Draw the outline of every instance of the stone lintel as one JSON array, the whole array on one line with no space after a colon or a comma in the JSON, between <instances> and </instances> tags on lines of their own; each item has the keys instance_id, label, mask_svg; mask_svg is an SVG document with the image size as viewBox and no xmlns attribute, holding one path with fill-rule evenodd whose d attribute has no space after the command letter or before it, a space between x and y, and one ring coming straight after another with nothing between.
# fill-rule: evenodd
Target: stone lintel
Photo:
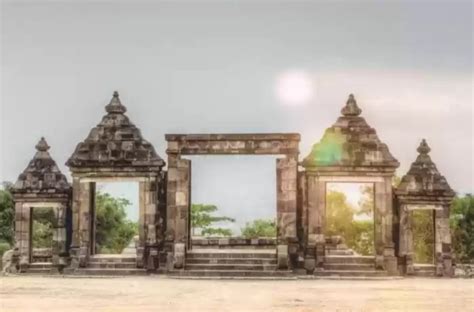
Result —
<instances>
[{"instance_id":1,"label":"stone lintel","mask_svg":"<svg viewBox=\"0 0 474 312\"><path fill-rule=\"evenodd\" d=\"M73 176L82 177L105 177L128 176L156 176L161 171L161 167L155 166L145 166L143 167L89 167L85 168L71 167L70 169Z\"/></svg>"},{"instance_id":2,"label":"stone lintel","mask_svg":"<svg viewBox=\"0 0 474 312\"><path fill-rule=\"evenodd\" d=\"M262 149L256 148L257 149L245 148L241 148L219 149L213 150L213 149L192 148L183 147L178 150L167 149L166 152L168 154L196 155L298 155L299 151L298 148L279 148L275 149L269 148Z\"/></svg>"},{"instance_id":3,"label":"stone lintel","mask_svg":"<svg viewBox=\"0 0 474 312\"><path fill-rule=\"evenodd\" d=\"M404 208L405 206L407 211L420 210L436 210L443 211L443 205L437 204L430 204L422 203L424 204L417 203L419 204L409 203L411 204L406 204L405 203Z\"/></svg>"},{"instance_id":4,"label":"stone lintel","mask_svg":"<svg viewBox=\"0 0 474 312\"><path fill-rule=\"evenodd\" d=\"M450 205L453 199L453 197L439 197L423 196L419 196L415 195L411 196L399 195L399 192L395 192L395 195L396 193L399 204L404 205L409 205L407 204L416 205Z\"/></svg>"},{"instance_id":5,"label":"stone lintel","mask_svg":"<svg viewBox=\"0 0 474 312\"><path fill-rule=\"evenodd\" d=\"M325 167L309 167L305 168L306 173L310 175L327 176L358 176L362 175L373 176L393 176L396 168L390 167L369 166L369 167L362 166L358 167L330 166L327 166Z\"/></svg>"},{"instance_id":6,"label":"stone lintel","mask_svg":"<svg viewBox=\"0 0 474 312\"><path fill-rule=\"evenodd\" d=\"M371 176L349 175L347 176L318 176L318 181L332 183L330 182L339 183L371 183L384 182L384 177L382 176Z\"/></svg>"},{"instance_id":7,"label":"stone lintel","mask_svg":"<svg viewBox=\"0 0 474 312\"><path fill-rule=\"evenodd\" d=\"M300 141L300 134L296 133L241 133L237 134L229 133L213 133L211 134L165 134L165 138L168 142L171 141L246 141L250 140L255 141L271 141L275 140L280 141Z\"/></svg>"},{"instance_id":8,"label":"stone lintel","mask_svg":"<svg viewBox=\"0 0 474 312\"><path fill-rule=\"evenodd\" d=\"M55 202L49 201L51 202L43 201L39 202L35 201L36 202L23 202L22 204L23 208L60 208L64 207L65 203L66 202Z\"/></svg>"},{"instance_id":9,"label":"stone lintel","mask_svg":"<svg viewBox=\"0 0 474 312\"><path fill-rule=\"evenodd\" d=\"M60 203L64 204L69 202L69 194L61 193L54 193L50 194L38 193L40 194L32 193L14 193L13 198L15 202L21 202L36 203L40 202L53 203Z\"/></svg>"}]
</instances>

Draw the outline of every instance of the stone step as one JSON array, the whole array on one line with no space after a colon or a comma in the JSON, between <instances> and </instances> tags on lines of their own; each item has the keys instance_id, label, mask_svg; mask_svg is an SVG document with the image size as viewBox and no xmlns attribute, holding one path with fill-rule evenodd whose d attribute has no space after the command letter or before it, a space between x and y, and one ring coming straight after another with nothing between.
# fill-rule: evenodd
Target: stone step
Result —
<instances>
[{"instance_id":1,"label":"stone step","mask_svg":"<svg viewBox=\"0 0 474 312\"><path fill-rule=\"evenodd\" d=\"M136 268L136 262L89 262L88 267L89 268L127 268L132 269Z\"/></svg>"},{"instance_id":2,"label":"stone step","mask_svg":"<svg viewBox=\"0 0 474 312\"><path fill-rule=\"evenodd\" d=\"M214 270L227 271L231 270L236 271L276 271L276 265L266 265L244 264L186 264L186 270L198 270L196 271L205 270Z\"/></svg>"},{"instance_id":3,"label":"stone step","mask_svg":"<svg viewBox=\"0 0 474 312\"><path fill-rule=\"evenodd\" d=\"M320 276L332 276L337 277L335 276L348 277L365 277L384 276L388 276L387 272L385 271L371 270L370 271L366 270L324 270L326 271L321 271L315 272L315 275Z\"/></svg>"},{"instance_id":4,"label":"stone step","mask_svg":"<svg viewBox=\"0 0 474 312\"><path fill-rule=\"evenodd\" d=\"M199 251L191 251L186 254L187 259L200 258L211 258L215 259L238 258L248 258L271 259L276 259L276 252L272 250L271 252L266 251L264 252L260 251L259 253L254 250L250 250L243 253L241 249L237 252L228 252L231 250L223 250L217 253L215 249L211 252L201 250Z\"/></svg>"},{"instance_id":5,"label":"stone step","mask_svg":"<svg viewBox=\"0 0 474 312\"><path fill-rule=\"evenodd\" d=\"M89 263L135 263L136 261L136 257L135 255L131 256L119 255L95 255L91 257L90 256Z\"/></svg>"},{"instance_id":6,"label":"stone step","mask_svg":"<svg viewBox=\"0 0 474 312\"><path fill-rule=\"evenodd\" d=\"M332 255L330 256L325 256L325 263L329 263L334 264L332 263L345 264L353 263L362 264L374 264L375 260L373 256L336 256Z\"/></svg>"},{"instance_id":7,"label":"stone step","mask_svg":"<svg viewBox=\"0 0 474 312\"><path fill-rule=\"evenodd\" d=\"M50 262L37 262L29 264L29 269L51 269L52 267L52 263Z\"/></svg>"},{"instance_id":8,"label":"stone step","mask_svg":"<svg viewBox=\"0 0 474 312\"><path fill-rule=\"evenodd\" d=\"M186 258L186 264L248 264L271 265L276 265L277 263L276 257L271 259L261 258Z\"/></svg>"},{"instance_id":9,"label":"stone step","mask_svg":"<svg viewBox=\"0 0 474 312\"><path fill-rule=\"evenodd\" d=\"M354 252L351 250L343 249L339 250L337 249L334 249L330 250L326 250L326 254L329 255L341 255L339 256L348 255L346 256L354 255Z\"/></svg>"},{"instance_id":10,"label":"stone step","mask_svg":"<svg viewBox=\"0 0 474 312\"><path fill-rule=\"evenodd\" d=\"M324 269L327 270L337 270L335 271L341 270L339 271L347 270L352 271L350 270L361 271L370 271L375 269L374 264L356 263L325 263L324 265Z\"/></svg>"},{"instance_id":11,"label":"stone step","mask_svg":"<svg viewBox=\"0 0 474 312\"><path fill-rule=\"evenodd\" d=\"M241 270L183 270L179 271L174 271L170 273L171 276L175 276L186 277L184 276L193 277L291 277L291 271L263 271Z\"/></svg>"},{"instance_id":12,"label":"stone step","mask_svg":"<svg viewBox=\"0 0 474 312\"><path fill-rule=\"evenodd\" d=\"M56 272L52 272L52 268L31 268L31 267L26 270L27 275L28 274L45 274L58 273Z\"/></svg>"},{"instance_id":13,"label":"stone step","mask_svg":"<svg viewBox=\"0 0 474 312\"><path fill-rule=\"evenodd\" d=\"M417 264L419 265L414 265L414 274L415 276L426 277L430 277L435 276L436 268L434 265L421 265Z\"/></svg>"},{"instance_id":14,"label":"stone step","mask_svg":"<svg viewBox=\"0 0 474 312\"><path fill-rule=\"evenodd\" d=\"M139 275L148 275L147 271L144 269L133 268L135 269L126 268L122 269L123 268L115 268L111 269L107 268L82 268L75 270L72 274L76 275L107 276L116 276Z\"/></svg>"}]
</instances>

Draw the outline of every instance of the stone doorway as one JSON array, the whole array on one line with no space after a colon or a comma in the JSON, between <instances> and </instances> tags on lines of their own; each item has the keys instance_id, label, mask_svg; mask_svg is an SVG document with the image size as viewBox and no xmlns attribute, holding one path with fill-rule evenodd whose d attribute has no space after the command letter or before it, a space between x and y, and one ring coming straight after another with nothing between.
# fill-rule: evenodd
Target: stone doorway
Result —
<instances>
[{"instance_id":1,"label":"stone doorway","mask_svg":"<svg viewBox=\"0 0 474 312\"><path fill-rule=\"evenodd\" d=\"M91 204L90 249L91 256L98 255L115 255L122 254L126 249L126 254L136 256L137 247L140 243L139 232L140 217L139 200L139 183L135 181L124 181L115 182L98 182L94 183L93 190L91 194Z\"/></svg>"},{"instance_id":2,"label":"stone doorway","mask_svg":"<svg viewBox=\"0 0 474 312\"><path fill-rule=\"evenodd\" d=\"M334 255L375 256L375 245L374 238L375 234L374 211L374 183L326 183L326 218L325 222L324 233L327 240L326 249L326 255Z\"/></svg>"},{"instance_id":3,"label":"stone doorway","mask_svg":"<svg viewBox=\"0 0 474 312\"><path fill-rule=\"evenodd\" d=\"M191 248L190 218L191 196L191 160L181 157L185 155L284 155L284 157L276 159L277 195L277 235L276 242L280 268L288 268L288 253L296 253L297 239L296 231L297 189L297 171L298 147L300 138L298 134L169 134L165 136L168 143L167 219L166 237L174 255L174 267L180 269L184 267L186 254ZM231 244L231 242L222 240L221 244Z\"/></svg>"},{"instance_id":4,"label":"stone doorway","mask_svg":"<svg viewBox=\"0 0 474 312\"><path fill-rule=\"evenodd\" d=\"M258 156L241 155L237 156L192 156L188 158L193 162L192 168L190 226L191 239L190 248L257 248L251 245L251 240L265 240L269 245L258 245L262 248L276 248L276 180L275 160L279 156ZM250 231L255 220L259 226L259 231ZM207 225L208 217L215 218L216 222ZM249 228L242 233L248 224Z\"/></svg>"},{"instance_id":5,"label":"stone doorway","mask_svg":"<svg viewBox=\"0 0 474 312\"><path fill-rule=\"evenodd\" d=\"M30 231L31 235L30 242L30 263L52 263L54 239L53 241L54 232L57 227L57 222L55 212L52 207L32 207L30 210Z\"/></svg>"},{"instance_id":6,"label":"stone doorway","mask_svg":"<svg viewBox=\"0 0 474 312\"><path fill-rule=\"evenodd\" d=\"M435 251L435 235L434 212L433 210L413 210L411 213L413 244L413 261L414 265L434 265L435 256L434 258Z\"/></svg>"}]
</instances>

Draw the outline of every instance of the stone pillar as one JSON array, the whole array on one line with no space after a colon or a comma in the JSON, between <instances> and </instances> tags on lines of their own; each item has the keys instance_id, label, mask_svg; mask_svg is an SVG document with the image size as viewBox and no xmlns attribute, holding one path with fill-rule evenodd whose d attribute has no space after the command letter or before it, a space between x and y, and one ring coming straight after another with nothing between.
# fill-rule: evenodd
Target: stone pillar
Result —
<instances>
[{"instance_id":1,"label":"stone pillar","mask_svg":"<svg viewBox=\"0 0 474 312\"><path fill-rule=\"evenodd\" d=\"M435 210L435 252L436 276L453 277L452 257L452 253L451 236L449 224L449 204L444 204L441 210Z\"/></svg>"},{"instance_id":2,"label":"stone pillar","mask_svg":"<svg viewBox=\"0 0 474 312\"><path fill-rule=\"evenodd\" d=\"M174 257L174 268L183 268L185 251L188 246L189 240L189 222L191 175L191 161L186 159L181 159L177 154L168 154L168 172L167 195L167 229L166 240L173 243Z\"/></svg>"},{"instance_id":3,"label":"stone pillar","mask_svg":"<svg viewBox=\"0 0 474 312\"><path fill-rule=\"evenodd\" d=\"M86 267L90 251L90 219L91 189L92 183L81 182L78 177L73 177L73 192L72 215L73 230L71 248L71 268Z\"/></svg>"},{"instance_id":4,"label":"stone pillar","mask_svg":"<svg viewBox=\"0 0 474 312\"><path fill-rule=\"evenodd\" d=\"M15 203L15 247L18 256L19 262L19 268L21 273L27 269L30 262L31 251L31 247L30 243L31 235L30 230L31 232L31 208L25 203L20 201Z\"/></svg>"},{"instance_id":5,"label":"stone pillar","mask_svg":"<svg viewBox=\"0 0 474 312\"><path fill-rule=\"evenodd\" d=\"M67 203L61 203L60 205L54 208L56 218L54 226L55 227L53 235L52 254L52 263L54 268L61 271L67 264L66 234L66 215Z\"/></svg>"},{"instance_id":6,"label":"stone pillar","mask_svg":"<svg viewBox=\"0 0 474 312\"><path fill-rule=\"evenodd\" d=\"M157 205L158 201L157 196L157 184L156 177L149 177L139 185L140 189L140 218L139 222L142 229L141 237L139 232L139 248L137 248L137 266L142 268L145 264L147 269L152 271L157 269L159 265L159 246L162 241L162 225L163 221L157 210ZM145 249L142 248L144 244Z\"/></svg>"},{"instance_id":7,"label":"stone pillar","mask_svg":"<svg viewBox=\"0 0 474 312\"><path fill-rule=\"evenodd\" d=\"M307 271L311 272L316 268L322 268L324 263L325 245L324 229L325 221L326 199L326 183L320 180L319 176L309 174L307 177L307 198L308 228L308 232L305 261L305 267Z\"/></svg>"},{"instance_id":8,"label":"stone pillar","mask_svg":"<svg viewBox=\"0 0 474 312\"><path fill-rule=\"evenodd\" d=\"M375 194L374 201L375 236L374 235L375 246L375 258L376 268L384 269L391 275L398 275L397 262L394 251L393 232L393 212L392 203L393 205L392 194L391 177L385 177L383 182L374 182Z\"/></svg>"},{"instance_id":9,"label":"stone pillar","mask_svg":"<svg viewBox=\"0 0 474 312\"><path fill-rule=\"evenodd\" d=\"M297 206L297 159L293 157L289 157L276 160L277 174L277 232L278 269L288 269L289 257L296 261L297 253L297 233L296 228Z\"/></svg>"},{"instance_id":10,"label":"stone pillar","mask_svg":"<svg viewBox=\"0 0 474 312\"><path fill-rule=\"evenodd\" d=\"M413 252L413 244L412 223L410 213L408 209L407 205L401 205L400 210L399 208L400 213L399 244L399 256L402 260L402 269L406 275L414 275Z\"/></svg>"}]
</instances>

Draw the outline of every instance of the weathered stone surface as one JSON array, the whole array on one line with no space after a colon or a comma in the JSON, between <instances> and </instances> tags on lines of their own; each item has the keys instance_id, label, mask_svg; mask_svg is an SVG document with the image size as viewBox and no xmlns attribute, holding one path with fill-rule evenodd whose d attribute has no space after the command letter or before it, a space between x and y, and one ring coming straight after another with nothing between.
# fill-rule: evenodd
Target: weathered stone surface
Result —
<instances>
[{"instance_id":1,"label":"weathered stone surface","mask_svg":"<svg viewBox=\"0 0 474 312\"><path fill-rule=\"evenodd\" d=\"M36 146L37 152L24 171L19 176L13 188L12 192L17 196L25 195L28 193L33 193L39 196L44 195L51 198L53 194L69 194L71 187L67 181L66 177L60 171L56 163L51 157L48 151L51 148L43 137Z\"/></svg>"},{"instance_id":2,"label":"weathered stone surface","mask_svg":"<svg viewBox=\"0 0 474 312\"><path fill-rule=\"evenodd\" d=\"M396 195L403 201L407 196L414 197L418 203L419 202L424 200L429 201L429 200L441 202L445 200L450 201L455 195L444 176L442 176L429 156L430 148L423 138L417 150L419 154L415 161L411 165L409 171L403 176L399 185L395 191Z\"/></svg>"},{"instance_id":3,"label":"weathered stone surface","mask_svg":"<svg viewBox=\"0 0 474 312\"><path fill-rule=\"evenodd\" d=\"M439 172L429 155L430 149L424 138L417 150L419 154L415 161L412 164L407 174L402 177L401 182L395 190L398 205L397 210L400 217L399 226L399 243L398 254L401 259L402 267L402 271L406 274L415 274L413 258L414 247L412 225L413 220L411 212L415 210L432 210L435 216L434 220L435 262L435 270L437 276L451 276L454 274L452 266L451 234L449 227L449 210L450 204L455 194L444 177Z\"/></svg>"},{"instance_id":4,"label":"weathered stone surface","mask_svg":"<svg viewBox=\"0 0 474 312\"><path fill-rule=\"evenodd\" d=\"M393 170L399 166L399 162L394 158L388 149L387 145L381 142L375 130L368 125L364 118L360 117L361 110L358 107L354 96L350 95L345 107L341 111L343 116L339 117L335 124L326 130L320 142L314 145L309 155L303 160L302 165L308 170L321 170L327 167L372 168L393 168Z\"/></svg>"},{"instance_id":5,"label":"weathered stone surface","mask_svg":"<svg viewBox=\"0 0 474 312\"><path fill-rule=\"evenodd\" d=\"M256 133L254 134L169 134L165 135L168 145L167 153L195 155L194 154L291 154L299 154L299 147L300 135L295 133L267 133Z\"/></svg>"},{"instance_id":6,"label":"weathered stone surface","mask_svg":"<svg viewBox=\"0 0 474 312\"><path fill-rule=\"evenodd\" d=\"M77 168L94 168L98 167L107 168L115 168L130 167L134 168L141 167L162 167L166 164L158 155L152 145L142 137L140 130L133 124L125 114L126 109L120 101L118 93L114 92L113 98L106 107L106 114L98 125L91 130L87 138L82 142L78 144L75 151L68 160L66 165L70 167L73 171Z\"/></svg>"}]
</instances>

